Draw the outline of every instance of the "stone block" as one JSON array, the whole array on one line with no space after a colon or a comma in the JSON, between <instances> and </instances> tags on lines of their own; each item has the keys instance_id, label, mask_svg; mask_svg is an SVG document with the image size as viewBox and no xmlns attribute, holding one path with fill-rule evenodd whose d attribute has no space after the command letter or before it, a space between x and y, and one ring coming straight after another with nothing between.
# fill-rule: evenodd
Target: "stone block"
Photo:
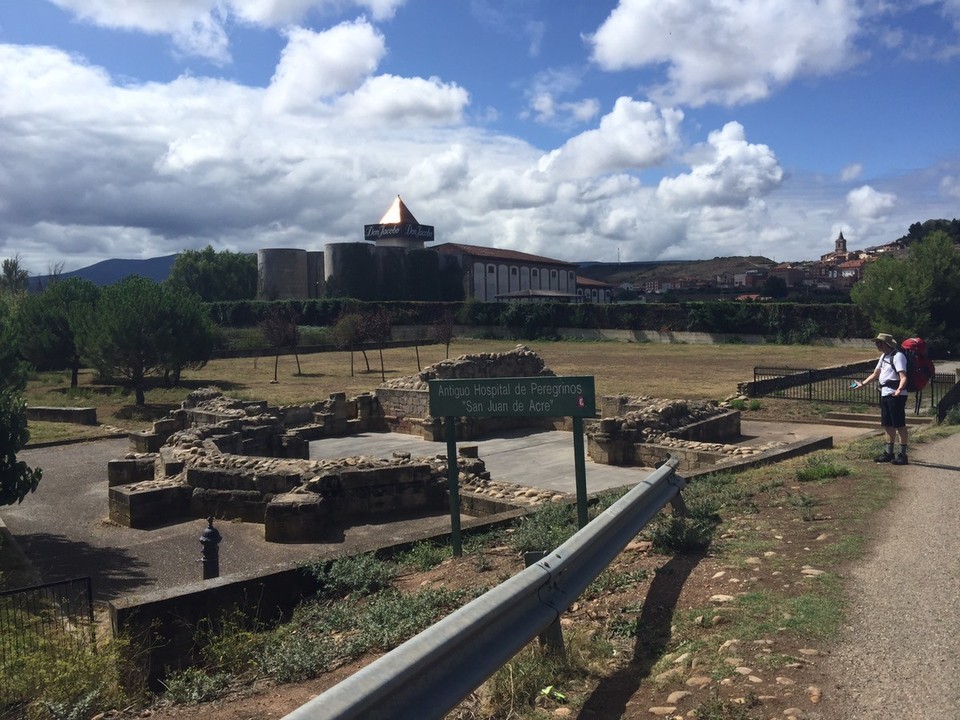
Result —
<instances>
[{"instance_id":1,"label":"stone block","mask_svg":"<svg viewBox=\"0 0 960 720\"><path fill-rule=\"evenodd\" d=\"M161 438L157 433L148 431L136 431L128 434L135 451L142 453L157 453L167 438Z\"/></svg>"},{"instance_id":2,"label":"stone block","mask_svg":"<svg viewBox=\"0 0 960 720\"><path fill-rule=\"evenodd\" d=\"M275 496L266 506L264 517L264 532L265 540L278 543L293 542L313 542L325 539L329 524L329 508L327 502L321 496L311 493L290 493Z\"/></svg>"},{"instance_id":3,"label":"stone block","mask_svg":"<svg viewBox=\"0 0 960 720\"><path fill-rule=\"evenodd\" d=\"M57 422L88 425L98 425L95 407L63 407L35 406L26 408L27 420Z\"/></svg>"},{"instance_id":4,"label":"stone block","mask_svg":"<svg viewBox=\"0 0 960 720\"><path fill-rule=\"evenodd\" d=\"M183 472L185 465L184 460L177 458L170 447L166 446L160 448L158 461L159 469L159 477L171 477Z\"/></svg>"},{"instance_id":5,"label":"stone block","mask_svg":"<svg viewBox=\"0 0 960 720\"><path fill-rule=\"evenodd\" d=\"M199 518L211 516L224 519L239 519L245 522L264 523L265 509L270 498L256 491L232 489L200 488L194 488L191 494L189 502L189 510L190 516Z\"/></svg>"},{"instance_id":6,"label":"stone block","mask_svg":"<svg viewBox=\"0 0 960 720\"><path fill-rule=\"evenodd\" d=\"M191 491L189 487L177 484L173 485L139 489L133 489L129 486L110 487L108 491L109 516L112 521L131 528L145 529L182 520L189 516L189 510Z\"/></svg>"},{"instance_id":7,"label":"stone block","mask_svg":"<svg viewBox=\"0 0 960 720\"><path fill-rule=\"evenodd\" d=\"M233 431L224 429L222 432L217 432L209 439L220 452L228 454L240 454L243 449L243 441L242 434L238 431Z\"/></svg>"},{"instance_id":8,"label":"stone block","mask_svg":"<svg viewBox=\"0 0 960 720\"><path fill-rule=\"evenodd\" d=\"M188 467L186 475L186 484L192 488L224 490L258 491L255 482L255 477L253 473L235 469L199 467Z\"/></svg>"},{"instance_id":9,"label":"stone block","mask_svg":"<svg viewBox=\"0 0 960 720\"><path fill-rule=\"evenodd\" d=\"M309 459L309 445L307 441L297 433L293 432L289 432L281 438L282 457L289 458Z\"/></svg>"},{"instance_id":10,"label":"stone block","mask_svg":"<svg viewBox=\"0 0 960 720\"><path fill-rule=\"evenodd\" d=\"M130 484L154 479L156 474L156 457L143 457L145 458L121 459L115 459L108 461L108 487Z\"/></svg>"},{"instance_id":11,"label":"stone block","mask_svg":"<svg viewBox=\"0 0 960 720\"><path fill-rule=\"evenodd\" d=\"M278 494L287 493L299 485L301 480L299 473L289 472L279 472L275 473L258 473L253 476L253 485L256 490L263 494Z\"/></svg>"},{"instance_id":12,"label":"stone block","mask_svg":"<svg viewBox=\"0 0 960 720\"><path fill-rule=\"evenodd\" d=\"M165 418L155 421L153 424L154 432L162 438L162 442L166 442L169 437L176 432L186 428L178 418Z\"/></svg>"}]
</instances>

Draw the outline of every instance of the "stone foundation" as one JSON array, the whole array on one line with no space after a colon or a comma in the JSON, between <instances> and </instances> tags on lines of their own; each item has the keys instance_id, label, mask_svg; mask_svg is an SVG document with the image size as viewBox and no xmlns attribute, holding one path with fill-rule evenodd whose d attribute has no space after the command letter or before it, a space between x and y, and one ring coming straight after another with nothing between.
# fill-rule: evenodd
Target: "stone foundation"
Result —
<instances>
[{"instance_id":1,"label":"stone foundation","mask_svg":"<svg viewBox=\"0 0 960 720\"><path fill-rule=\"evenodd\" d=\"M29 421L43 421L90 425L98 425L96 407L61 407L35 406L26 408L26 416Z\"/></svg>"},{"instance_id":2,"label":"stone foundation","mask_svg":"<svg viewBox=\"0 0 960 720\"><path fill-rule=\"evenodd\" d=\"M586 427L588 455L597 463L625 466L653 467L670 457L680 458L680 472L698 471L737 457L747 457L768 451L771 446L751 447L727 444L740 438L740 412L719 403L681 400L664 400L647 397L607 396L600 399L604 418Z\"/></svg>"}]
</instances>

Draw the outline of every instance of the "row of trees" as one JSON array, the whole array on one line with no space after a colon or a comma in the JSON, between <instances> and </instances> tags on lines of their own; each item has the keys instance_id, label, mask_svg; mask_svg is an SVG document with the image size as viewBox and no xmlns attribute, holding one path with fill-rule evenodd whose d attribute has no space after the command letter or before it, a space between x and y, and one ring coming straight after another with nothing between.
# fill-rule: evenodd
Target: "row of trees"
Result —
<instances>
[{"instance_id":1,"label":"row of trees","mask_svg":"<svg viewBox=\"0 0 960 720\"><path fill-rule=\"evenodd\" d=\"M132 276L102 289L87 280L72 278L53 283L40 293L22 296L14 303L8 322L12 342L22 358L37 369L66 368L71 369L71 387L77 387L79 370L83 366L94 367L102 377L123 377L134 391L137 404L143 405L147 376L161 373L177 382L182 369L203 366L211 356L215 343L215 329L204 307L196 296L167 284L162 284L137 276Z\"/></svg>"}]
</instances>

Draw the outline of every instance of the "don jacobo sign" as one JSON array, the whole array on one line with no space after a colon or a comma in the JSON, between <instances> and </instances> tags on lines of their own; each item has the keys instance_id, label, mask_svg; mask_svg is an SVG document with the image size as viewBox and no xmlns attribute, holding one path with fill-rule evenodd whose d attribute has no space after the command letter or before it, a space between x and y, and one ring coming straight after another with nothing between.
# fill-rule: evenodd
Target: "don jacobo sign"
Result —
<instances>
[{"instance_id":1,"label":"don jacobo sign","mask_svg":"<svg viewBox=\"0 0 960 720\"><path fill-rule=\"evenodd\" d=\"M545 376L485 379L432 380L428 382L430 414L435 417L502 417L507 416L592 417L596 415L594 376L573 376L569 377Z\"/></svg>"}]
</instances>

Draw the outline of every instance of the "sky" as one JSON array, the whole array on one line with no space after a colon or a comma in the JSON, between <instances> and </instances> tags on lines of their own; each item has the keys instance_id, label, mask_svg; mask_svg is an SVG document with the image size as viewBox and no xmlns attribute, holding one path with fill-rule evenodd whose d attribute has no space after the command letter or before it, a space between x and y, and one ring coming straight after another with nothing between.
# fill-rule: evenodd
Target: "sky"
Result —
<instances>
[{"instance_id":1,"label":"sky","mask_svg":"<svg viewBox=\"0 0 960 720\"><path fill-rule=\"evenodd\" d=\"M508 248L567 261L631 262L759 255L778 261L810 260L831 251L840 231L852 250L896 241L914 222L960 215L960 0L61 0L0 0L0 258L17 257L32 274L75 270L108 258L150 258L203 247L251 253L261 248L321 249L329 242L363 242L363 225L377 222L399 195L420 223L435 226L436 241Z\"/></svg>"}]
</instances>

